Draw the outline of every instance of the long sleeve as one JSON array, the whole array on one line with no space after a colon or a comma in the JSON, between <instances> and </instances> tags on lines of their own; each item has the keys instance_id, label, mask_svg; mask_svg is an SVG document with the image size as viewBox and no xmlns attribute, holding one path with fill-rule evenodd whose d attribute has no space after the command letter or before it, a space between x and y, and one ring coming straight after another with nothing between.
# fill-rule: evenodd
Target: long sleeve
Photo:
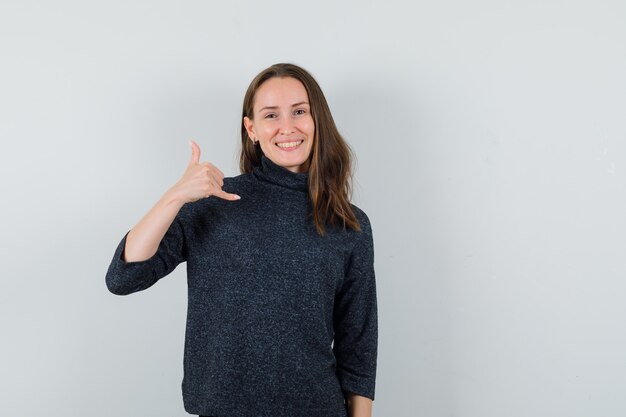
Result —
<instances>
[{"instance_id":1,"label":"long sleeve","mask_svg":"<svg viewBox=\"0 0 626 417\"><path fill-rule=\"evenodd\" d=\"M337 374L344 394L348 392L367 397L374 400L376 372L378 328L377 323L377 301L374 264L374 255L373 236L369 220L365 214L364 219L361 223L362 230L358 235L350 260L343 285L336 297L333 317L335 333L333 349L337 362Z\"/></svg>"},{"instance_id":2,"label":"long sleeve","mask_svg":"<svg viewBox=\"0 0 626 417\"><path fill-rule=\"evenodd\" d=\"M117 295L126 295L146 289L152 286L160 279L172 272L176 266L187 259L187 249L183 221L187 206L183 206L170 226L160 243L156 253L150 258L142 261L128 262L124 261L122 255L125 248L127 236L130 231L126 233L118 245L108 269L105 280L108 290Z\"/></svg>"}]
</instances>

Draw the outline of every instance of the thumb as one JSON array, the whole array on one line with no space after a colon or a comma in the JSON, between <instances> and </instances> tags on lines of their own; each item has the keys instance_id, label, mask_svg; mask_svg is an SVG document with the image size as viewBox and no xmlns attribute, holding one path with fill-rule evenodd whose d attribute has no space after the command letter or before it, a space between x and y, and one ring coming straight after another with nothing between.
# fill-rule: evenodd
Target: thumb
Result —
<instances>
[{"instance_id":1,"label":"thumb","mask_svg":"<svg viewBox=\"0 0 626 417\"><path fill-rule=\"evenodd\" d=\"M189 143L192 149L192 155L190 160L189 165L191 165L199 163L200 155L200 147L192 140L190 140Z\"/></svg>"}]
</instances>

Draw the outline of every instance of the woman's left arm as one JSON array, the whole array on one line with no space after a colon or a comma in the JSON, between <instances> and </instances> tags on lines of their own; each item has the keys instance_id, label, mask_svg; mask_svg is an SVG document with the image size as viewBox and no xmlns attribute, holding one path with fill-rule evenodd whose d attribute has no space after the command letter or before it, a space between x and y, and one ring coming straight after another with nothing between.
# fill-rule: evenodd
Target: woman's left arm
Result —
<instances>
[{"instance_id":1,"label":"woman's left arm","mask_svg":"<svg viewBox=\"0 0 626 417\"><path fill-rule=\"evenodd\" d=\"M336 295L333 316L335 334L334 338L333 351L336 358L336 372L346 403L350 396L354 414L350 417L370 417L371 402L375 399L375 385L377 361L377 341L378 337L376 281L375 277L373 236L370 222L366 214L361 211L360 221L362 230L355 235L356 239L342 286Z\"/></svg>"},{"instance_id":2,"label":"woman's left arm","mask_svg":"<svg viewBox=\"0 0 626 417\"><path fill-rule=\"evenodd\" d=\"M373 401L369 398L355 394L349 393L346 397L347 408L349 417L372 417L372 405Z\"/></svg>"}]
</instances>

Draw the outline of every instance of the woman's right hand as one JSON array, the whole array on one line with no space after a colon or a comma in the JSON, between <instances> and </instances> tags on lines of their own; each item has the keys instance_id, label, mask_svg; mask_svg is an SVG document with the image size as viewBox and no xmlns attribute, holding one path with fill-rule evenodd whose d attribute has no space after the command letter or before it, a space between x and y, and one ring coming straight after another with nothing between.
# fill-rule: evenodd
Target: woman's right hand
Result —
<instances>
[{"instance_id":1,"label":"woman's right hand","mask_svg":"<svg viewBox=\"0 0 626 417\"><path fill-rule=\"evenodd\" d=\"M208 162L200 163L200 147L191 139L192 154L191 159L183 176L172 188L171 190L183 204L196 201L213 195L220 198L231 201L240 199L239 195L228 193L222 190L224 174L215 166Z\"/></svg>"}]
</instances>

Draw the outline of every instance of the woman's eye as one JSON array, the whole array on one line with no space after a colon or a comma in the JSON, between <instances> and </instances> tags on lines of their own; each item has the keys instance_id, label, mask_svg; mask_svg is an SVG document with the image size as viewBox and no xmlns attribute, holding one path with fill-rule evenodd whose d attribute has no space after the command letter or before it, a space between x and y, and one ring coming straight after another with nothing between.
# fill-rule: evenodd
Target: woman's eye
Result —
<instances>
[{"instance_id":1,"label":"woman's eye","mask_svg":"<svg viewBox=\"0 0 626 417\"><path fill-rule=\"evenodd\" d=\"M305 112L305 110L303 109L298 109L300 110L296 110L296 114L304 114Z\"/></svg>"},{"instance_id":2,"label":"woman's eye","mask_svg":"<svg viewBox=\"0 0 626 417\"><path fill-rule=\"evenodd\" d=\"M272 113L268 114L264 117L267 118L272 118L276 115Z\"/></svg>"}]
</instances>

